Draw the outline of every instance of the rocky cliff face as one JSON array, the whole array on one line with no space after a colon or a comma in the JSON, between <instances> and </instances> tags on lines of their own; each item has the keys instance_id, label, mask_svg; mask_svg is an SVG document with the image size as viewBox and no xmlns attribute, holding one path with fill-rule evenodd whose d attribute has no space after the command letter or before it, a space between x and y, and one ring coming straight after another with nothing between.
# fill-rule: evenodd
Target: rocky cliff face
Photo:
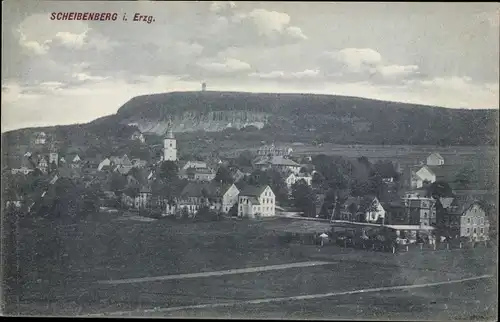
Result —
<instances>
[{"instance_id":1,"label":"rocky cliff face","mask_svg":"<svg viewBox=\"0 0 500 322\"><path fill-rule=\"evenodd\" d=\"M343 144L476 145L497 144L498 110L475 110L453 109L374 100L361 98L326 95L223 92L175 92L135 97L123 105L116 114L94 123L98 128L106 127L113 128L115 124L134 124L142 131L161 135L168 129L178 132L191 132L195 131L218 132L231 128L242 129L248 126L253 126L261 130L257 132L246 130L232 140L254 139L259 141L280 136L282 140L328 142Z\"/></svg>"},{"instance_id":2,"label":"rocky cliff face","mask_svg":"<svg viewBox=\"0 0 500 322\"><path fill-rule=\"evenodd\" d=\"M237 111L211 111L207 113L200 113L193 110L174 114L161 119L152 119L129 117L121 123L137 126L143 133L149 133L161 135L170 128L173 132L190 132L197 131L218 132L228 128L240 129L249 126L253 126L260 129L268 122L271 116L270 113Z\"/></svg>"}]
</instances>

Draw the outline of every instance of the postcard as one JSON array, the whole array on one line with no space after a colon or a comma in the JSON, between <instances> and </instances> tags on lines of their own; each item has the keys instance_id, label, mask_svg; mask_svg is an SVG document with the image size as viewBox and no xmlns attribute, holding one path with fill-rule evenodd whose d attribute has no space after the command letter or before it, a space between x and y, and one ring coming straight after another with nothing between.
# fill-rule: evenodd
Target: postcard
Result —
<instances>
[{"instance_id":1,"label":"postcard","mask_svg":"<svg viewBox=\"0 0 500 322\"><path fill-rule=\"evenodd\" d=\"M373 2L45 1L7 0L2 2L2 86L1 121L2 209L1 314L7 316L277 319L472 321L497 320L499 49L499 5L495 3L383 3Z\"/></svg>"}]
</instances>

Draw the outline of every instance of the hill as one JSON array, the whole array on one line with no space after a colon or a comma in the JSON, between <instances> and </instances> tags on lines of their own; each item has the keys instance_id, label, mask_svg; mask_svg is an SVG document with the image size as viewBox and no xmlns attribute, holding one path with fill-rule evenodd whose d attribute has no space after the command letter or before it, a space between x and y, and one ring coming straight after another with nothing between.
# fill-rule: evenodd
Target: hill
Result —
<instances>
[{"instance_id":1,"label":"hill","mask_svg":"<svg viewBox=\"0 0 500 322\"><path fill-rule=\"evenodd\" d=\"M452 109L382 101L361 98L311 94L274 94L230 92L175 92L135 97L124 104L117 112L114 120L124 124L134 123L144 132L162 133L170 126L174 132L205 131L212 132L232 128L240 129L245 127L258 128L265 139L272 135L286 136L285 141L307 141L330 142L342 144L385 144L446 145L487 145L496 142L498 110L476 110Z\"/></svg>"},{"instance_id":2,"label":"hill","mask_svg":"<svg viewBox=\"0 0 500 322\"><path fill-rule=\"evenodd\" d=\"M309 94L252 93L234 92L209 92L177 92L138 96L125 103L114 115L101 118L87 124L52 127L45 130L59 132L64 139L71 133L81 133L86 139L119 136L123 135L124 127L132 125L147 133L161 135L170 127L175 133L211 132L214 139L256 141L271 140L290 142L318 143L392 145L497 145L498 110L476 110L454 109L340 96ZM12 138L21 136L13 131L7 135Z\"/></svg>"}]
</instances>

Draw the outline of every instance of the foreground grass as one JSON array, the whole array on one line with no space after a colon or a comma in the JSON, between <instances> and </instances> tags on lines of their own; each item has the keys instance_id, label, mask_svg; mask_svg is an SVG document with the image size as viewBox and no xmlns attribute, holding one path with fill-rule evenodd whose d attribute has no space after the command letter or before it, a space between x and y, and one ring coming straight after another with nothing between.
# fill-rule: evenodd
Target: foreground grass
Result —
<instances>
[{"instance_id":1,"label":"foreground grass","mask_svg":"<svg viewBox=\"0 0 500 322\"><path fill-rule=\"evenodd\" d=\"M18 252L21 272L17 289L19 298L10 297L7 313L70 315L171 306L180 306L227 301L344 291L355 289L440 281L491 272L491 254L486 252L418 254L389 254L358 250L349 252L333 245L319 250L314 246L286 244L272 231L280 222L252 221L187 222L164 220L150 222L115 221L117 215L103 214L96 218L71 225L25 225L19 233L21 247ZM327 260L335 263L322 267L301 268L196 279L117 285L96 285L97 280L121 279L219 270L280 264L308 260ZM328 301L322 300L312 305L311 312L330 312ZM282 311L262 308L262 312L273 312L287 315L292 309L284 305ZM372 310L368 304L361 303L362 310ZM237 308L233 313L239 315Z\"/></svg>"},{"instance_id":2,"label":"foreground grass","mask_svg":"<svg viewBox=\"0 0 500 322\"><path fill-rule=\"evenodd\" d=\"M140 316L196 318L238 318L287 319L350 319L387 320L435 320L448 321L452 320L475 321L494 321L497 314L497 300L495 287L491 280L484 280L454 285L444 285L408 291L379 292L366 294L346 295L321 299L261 304L243 305L238 305L230 307L141 314Z\"/></svg>"}]
</instances>

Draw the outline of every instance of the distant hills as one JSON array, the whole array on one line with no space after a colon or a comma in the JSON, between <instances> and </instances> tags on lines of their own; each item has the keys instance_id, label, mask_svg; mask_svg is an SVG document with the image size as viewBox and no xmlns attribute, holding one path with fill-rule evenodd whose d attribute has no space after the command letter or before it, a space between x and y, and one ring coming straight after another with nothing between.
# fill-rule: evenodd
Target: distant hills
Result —
<instances>
[{"instance_id":1,"label":"distant hills","mask_svg":"<svg viewBox=\"0 0 500 322\"><path fill-rule=\"evenodd\" d=\"M55 129L68 135L72 132L79 132L94 136L116 136L128 125L133 125L143 132L160 135L170 128L176 133L197 131L225 133L225 140L269 140L312 143L330 142L339 144L410 145L496 145L498 138L498 110L476 110L454 109L384 101L361 98L312 94L281 94L230 92L209 92L177 92L139 96L133 98L120 107L116 114L101 118L87 124L45 128L48 132ZM8 136L20 136L14 132L27 130L17 130L7 133Z\"/></svg>"}]
</instances>

